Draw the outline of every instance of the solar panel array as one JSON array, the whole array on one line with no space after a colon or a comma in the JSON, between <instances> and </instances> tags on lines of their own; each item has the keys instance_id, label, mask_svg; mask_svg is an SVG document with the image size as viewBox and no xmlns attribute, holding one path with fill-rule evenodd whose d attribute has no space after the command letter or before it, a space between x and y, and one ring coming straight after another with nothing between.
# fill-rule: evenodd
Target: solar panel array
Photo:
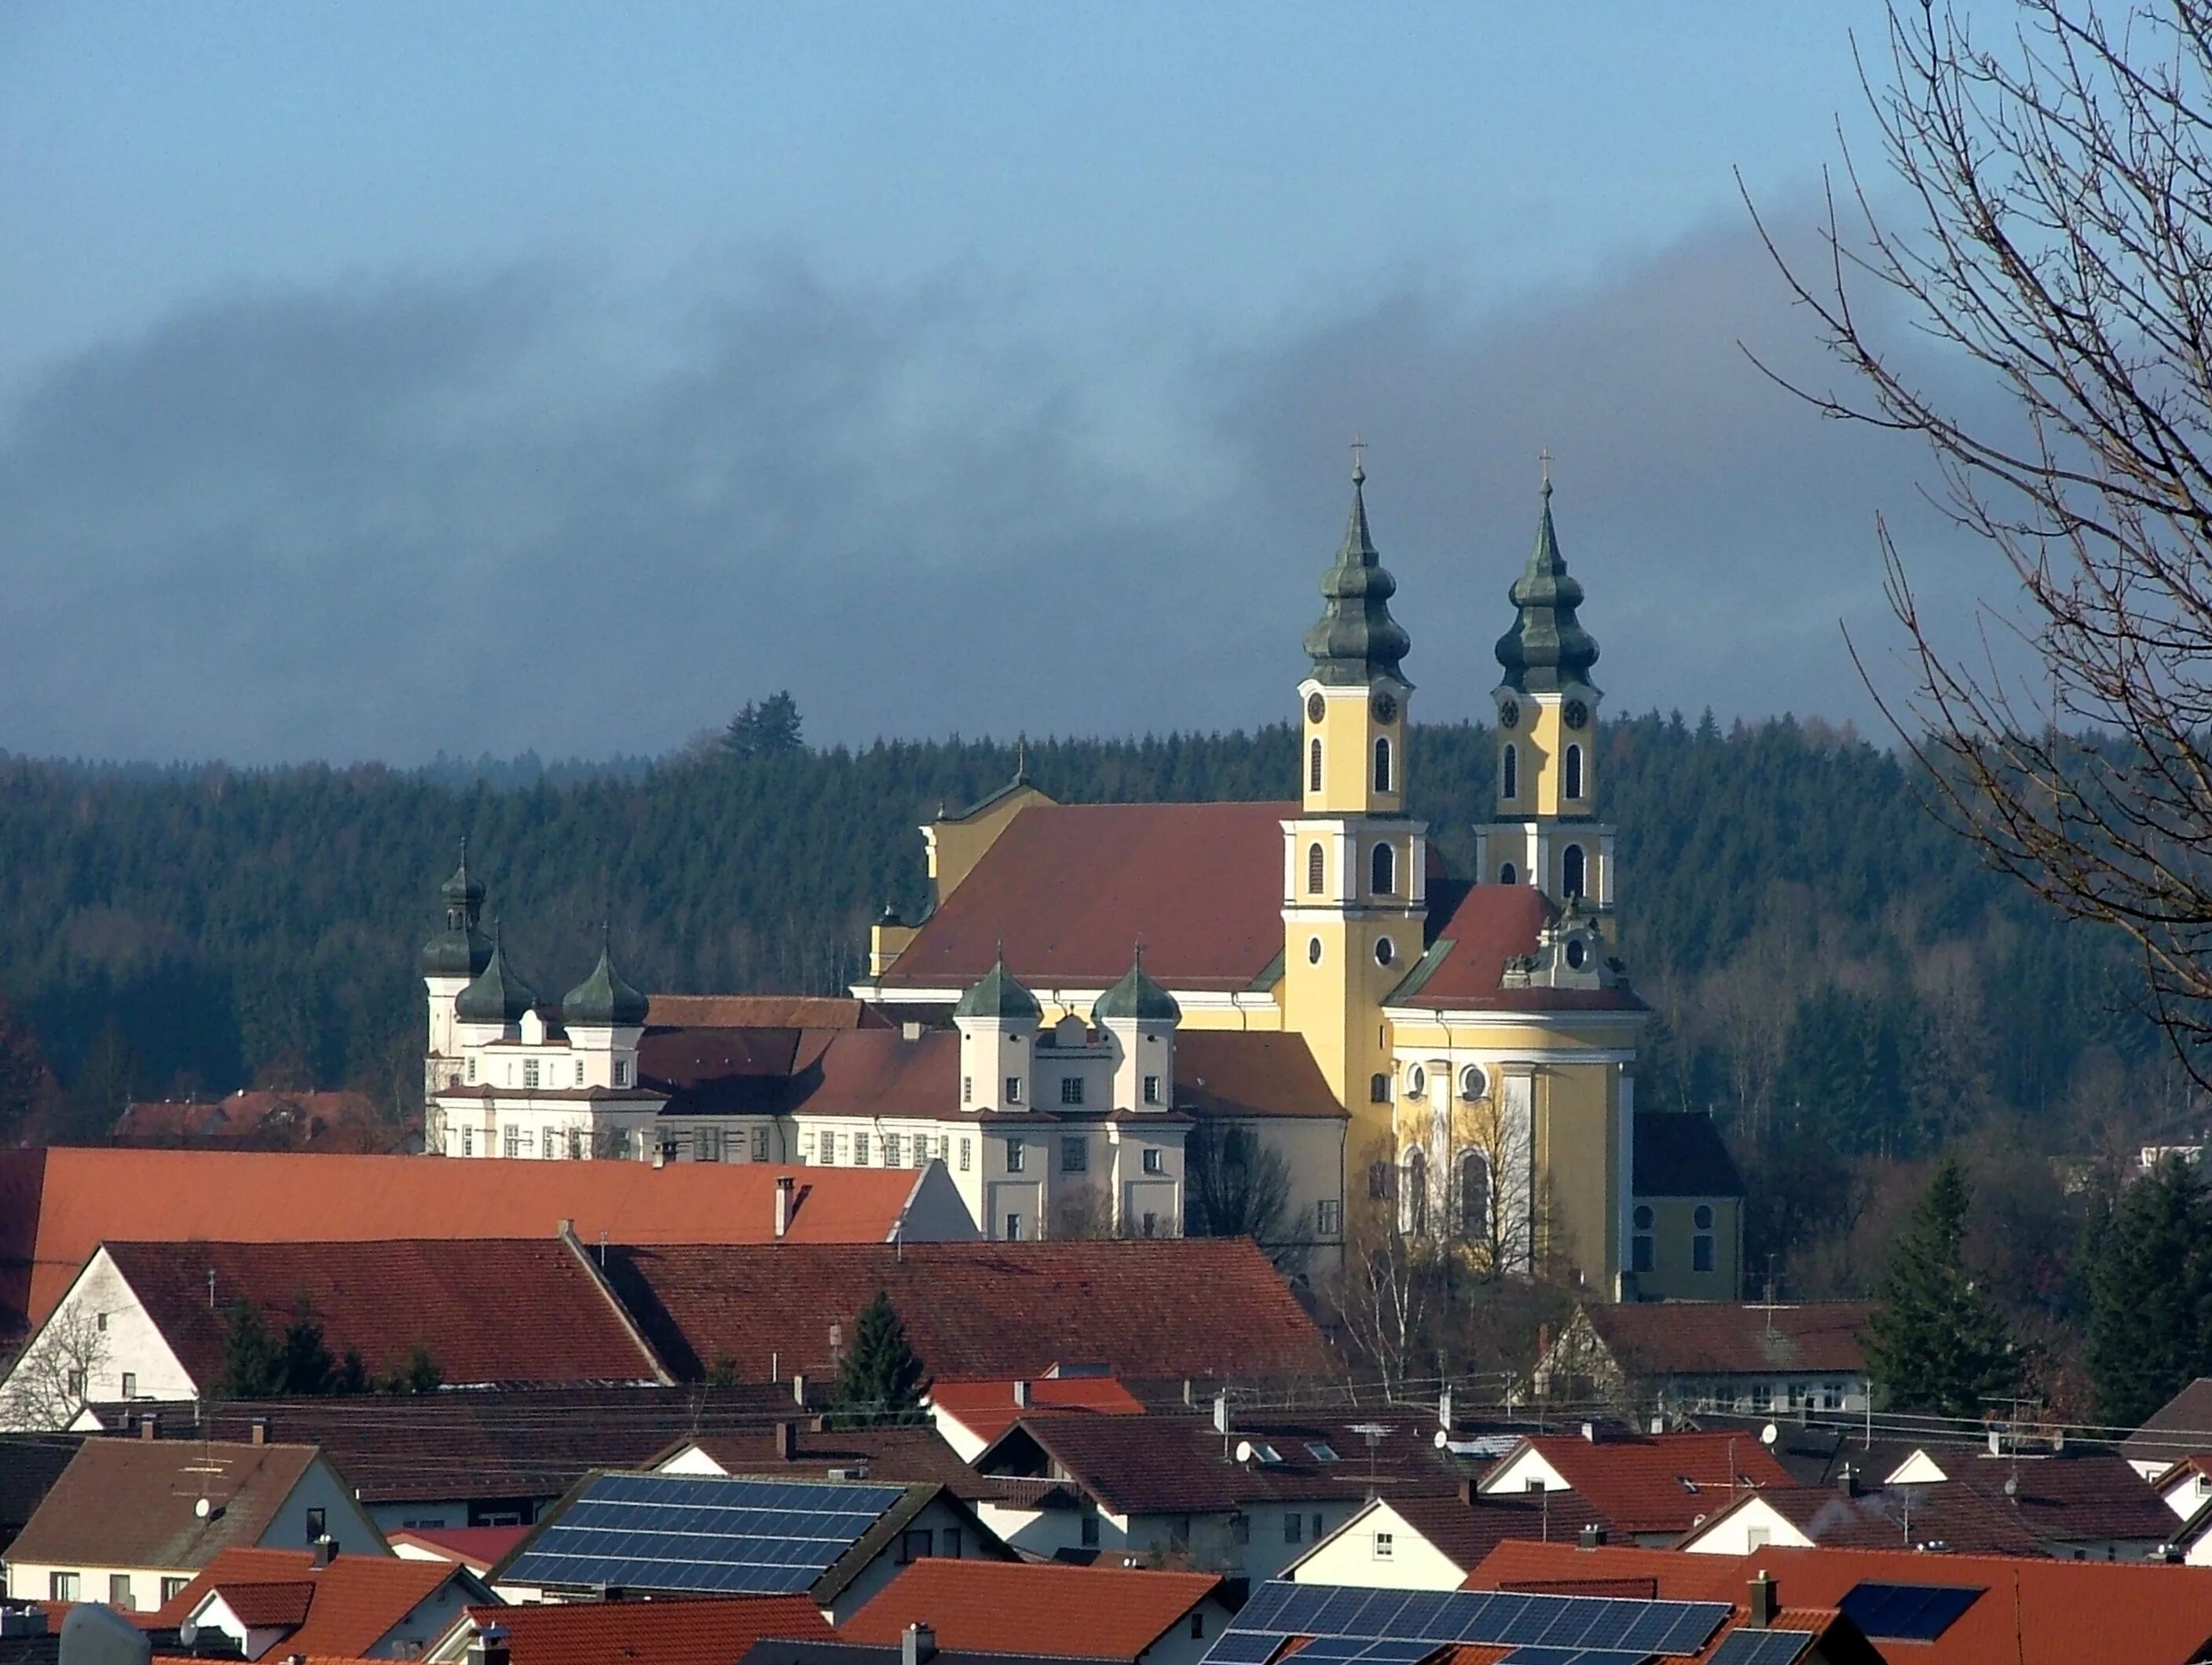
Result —
<instances>
[{"instance_id":1,"label":"solar panel array","mask_svg":"<svg viewBox=\"0 0 2212 1665\"><path fill-rule=\"evenodd\" d=\"M1869 1638L1925 1641L1936 1640L1985 1592L1980 1588L1863 1582L1847 1592L1837 1606Z\"/></svg>"},{"instance_id":2,"label":"solar panel array","mask_svg":"<svg viewBox=\"0 0 2212 1665\"><path fill-rule=\"evenodd\" d=\"M502 1576L501 1583L542 1587L619 1587L701 1593L787 1594L804 1592L905 1494L901 1487L854 1484L791 1482L647 1474L607 1474L596 1476Z\"/></svg>"},{"instance_id":3,"label":"solar panel array","mask_svg":"<svg viewBox=\"0 0 2212 1665\"><path fill-rule=\"evenodd\" d=\"M1707 1665L1793 1665L1816 1639L1812 1632L1776 1629L1753 1629L1747 1627L1736 1630L1723 1638Z\"/></svg>"},{"instance_id":4,"label":"solar panel array","mask_svg":"<svg viewBox=\"0 0 2212 1665\"><path fill-rule=\"evenodd\" d=\"M1512 1647L1514 1665L1638 1665L1656 1655L1693 1655L1708 1642L1733 1610L1729 1604L1476 1591L1411 1591L1298 1584L1278 1581L1261 1585L1206 1656L1206 1665L1261 1665L1291 1636L1310 1638L1297 1656L1316 1665L1409 1665L1441 1646L1466 1643Z\"/></svg>"}]
</instances>

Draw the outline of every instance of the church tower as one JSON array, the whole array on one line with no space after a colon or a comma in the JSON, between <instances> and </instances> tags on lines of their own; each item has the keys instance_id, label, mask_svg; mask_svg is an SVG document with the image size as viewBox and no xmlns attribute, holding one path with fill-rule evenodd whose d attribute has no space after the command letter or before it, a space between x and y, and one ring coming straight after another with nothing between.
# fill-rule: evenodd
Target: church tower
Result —
<instances>
[{"instance_id":1,"label":"church tower","mask_svg":"<svg viewBox=\"0 0 2212 1665\"><path fill-rule=\"evenodd\" d=\"M1516 617L1494 649L1504 675L1493 692L1498 744L1492 820L1477 831L1480 882L1534 884L1562 908L1590 919L1613 940L1614 829L1596 821L1600 694L1589 678L1599 646L1576 617L1585 592L1566 569L1554 530L1547 466L1536 539L1525 569L1508 591Z\"/></svg>"},{"instance_id":2,"label":"church tower","mask_svg":"<svg viewBox=\"0 0 2212 1665\"><path fill-rule=\"evenodd\" d=\"M459 867L441 889L444 913L444 927L426 942L417 963L425 983L428 1005L428 1039L425 1071L425 1099L459 1080L461 1069L461 1048L455 1028L455 998L490 963L494 946L481 930L481 915L485 898L484 886L468 872L466 839L463 839Z\"/></svg>"},{"instance_id":3,"label":"church tower","mask_svg":"<svg viewBox=\"0 0 2212 1665\"><path fill-rule=\"evenodd\" d=\"M1299 686L1301 813L1284 823L1285 937L1282 997L1285 1027L1304 1035L1325 1078L1354 1117L1389 1131L1391 1067L1381 1003L1423 952L1426 825L1405 817L1405 738L1411 686L1400 668L1411 642L1388 608L1396 586L1371 542L1364 499L1364 471L1355 445L1352 507L1343 544L1322 580L1324 611L1304 640L1313 669Z\"/></svg>"}]
</instances>

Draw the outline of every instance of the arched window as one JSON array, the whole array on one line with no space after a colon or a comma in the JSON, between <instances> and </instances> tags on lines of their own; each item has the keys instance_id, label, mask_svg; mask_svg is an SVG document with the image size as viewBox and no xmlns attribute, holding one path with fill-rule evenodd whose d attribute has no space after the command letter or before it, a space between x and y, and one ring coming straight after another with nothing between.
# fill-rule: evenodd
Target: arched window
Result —
<instances>
[{"instance_id":1,"label":"arched window","mask_svg":"<svg viewBox=\"0 0 2212 1665\"><path fill-rule=\"evenodd\" d=\"M1322 786L1322 750L1321 740L1316 738L1310 742L1309 758L1309 790L1316 793L1321 792Z\"/></svg>"},{"instance_id":2,"label":"arched window","mask_svg":"<svg viewBox=\"0 0 2212 1665\"><path fill-rule=\"evenodd\" d=\"M1375 742L1374 753L1374 788L1378 793L1393 792L1393 762L1391 743L1388 737L1378 737Z\"/></svg>"},{"instance_id":3,"label":"arched window","mask_svg":"<svg viewBox=\"0 0 2212 1665\"><path fill-rule=\"evenodd\" d=\"M1469 1064L1462 1068L1460 1074L1460 1095L1464 1099L1471 1101L1480 1100L1487 1095L1488 1082L1485 1073L1480 1066Z\"/></svg>"},{"instance_id":4,"label":"arched window","mask_svg":"<svg viewBox=\"0 0 2212 1665\"><path fill-rule=\"evenodd\" d=\"M1487 1237L1491 1197L1491 1165L1487 1154L1479 1150L1467 1150L1459 1156L1456 1184L1460 1230L1469 1237Z\"/></svg>"},{"instance_id":5,"label":"arched window","mask_svg":"<svg viewBox=\"0 0 2212 1665\"><path fill-rule=\"evenodd\" d=\"M1375 894L1383 896L1394 894L1395 888L1395 860L1394 847L1387 842L1378 842L1373 848L1371 858L1371 889Z\"/></svg>"},{"instance_id":6,"label":"arched window","mask_svg":"<svg viewBox=\"0 0 2212 1665\"><path fill-rule=\"evenodd\" d=\"M1407 1095L1409 1100L1419 1102L1425 1097L1427 1084L1426 1071L1422 1066L1415 1065L1408 1069L1407 1079Z\"/></svg>"},{"instance_id":7,"label":"arched window","mask_svg":"<svg viewBox=\"0 0 2212 1665\"><path fill-rule=\"evenodd\" d=\"M1561 891L1565 897L1580 897L1585 893L1586 864L1583 848L1578 844L1570 844L1563 850Z\"/></svg>"},{"instance_id":8,"label":"arched window","mask_svg":"<svg viewBox=\"0 0 2212 1665\"><path fill-rule=\"evenodd\" d=\"M1516 744L1509 744L1503 747L1501 769L1501 795L1508 800L1518 796L1518 750Z\"/></svg>"},{"instance_id":9,"label":"arched window","mask_svg":"<svg viewBox=\"0 0 2212 1665\"><path fill-rule=\"evenodd\" d=\"M1583 795L1583 762L1582 747L1578 744L1571 744L1565 749L1564 774L1565 779L1565 796L1570 800L1580 800Z\"/></svg>"},{"instance_id":10,"label":"arched window","mask_svg":"<svg viewBox=\"0 0 2212 1665\"><path fill-rule=\"evenodd\" d=\"M1384 1073L1377 1073L1370 1076L1370 1102L1376 1103L1389 1103L1391 1098L1389 1077Z\"/></svg>"},{"instance_id":11,"label":"arched window","mask_svg":"<svg viewBox=\"0 0 2212 1665\"><path fill-rule=\"evenodd\" d=\"M1307 872L1306 887L1309 894L1321 894L1325 885L1325 854L1323 846L1317 842L1310 846L1307 856Z\"/></svg>"},{"instance_id":12,"label":"arched window","mask_svg":"<svg viewBox=\"0 0 2212 1665\"><path fill-rule=\"evenodd\" d=\"M1498 882L1502 884L1510 885L1518 882L1518 874L1514 863L1509 862L1502 863L1499 869Z\"/></svg>"},{"instance_id":13,"label":"arched window","mask_svg":"<svg viewBox=\"0 0 2212 1665\"><path fill-rule=\"evenodd\" d=\"M1404 1158L1401 1208L1401 1230L1413 1236L1425 1235L1428 1230L1426 1164L1425 1152L1418 1145L1409 1151Z\"/></svg>"}]
</instances>

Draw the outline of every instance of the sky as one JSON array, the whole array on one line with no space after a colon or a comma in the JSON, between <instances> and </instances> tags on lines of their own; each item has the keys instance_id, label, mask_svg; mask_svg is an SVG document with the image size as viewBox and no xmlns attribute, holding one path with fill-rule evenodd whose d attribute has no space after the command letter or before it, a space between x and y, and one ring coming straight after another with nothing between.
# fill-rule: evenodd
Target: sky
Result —
<instances>
[{"instance_id":1,"label":"sky","mask_svg":"<svg viewBox=\"0 0 2212 1665\"><path fill-rule=\"evenodd\" d=\"M17 754L272 762L659 752L788 687L817 744L945 734L1126 733L1245 726L1291 716L1318 581L1343 532L1350 440L1364 436L1373 532L1397 580L1419 718L1482 716L1548 449L1559 527L1613 709L1817 715L1879 727L1843 629L1893 677L1875 519L1885 514L1942 617L2003 599L2005 574L1924 502L1929 459L1910 442L1825 423L1763 376L1745 349L1815 380L1831 376L1750 226L1737 179L1791 248L1808 251L1824 171L1869 127L1850 38L1880 47L1874 4L1182 5L144 4L22 0L0 9L0 749Z\"/></svg>"}]
</instances>

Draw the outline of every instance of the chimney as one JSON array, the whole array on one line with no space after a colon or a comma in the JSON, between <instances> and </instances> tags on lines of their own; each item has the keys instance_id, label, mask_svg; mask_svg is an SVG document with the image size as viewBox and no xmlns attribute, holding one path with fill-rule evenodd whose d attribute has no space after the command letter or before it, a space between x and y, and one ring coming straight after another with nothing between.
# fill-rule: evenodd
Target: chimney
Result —
<instances>
[{"instance_id":1,"label":"chimney","mask_svg":"<svg viewBox=\"0 0 2212 1665\"><path fill-rule=\"evenodd\" d=\"M475 1650L481 1665L510 1665L511 1650L509 1632L504 1626L495 1622L479 1630Z\"/></svg>"},{"instance_id":2,"label":"chimney","mask_svg":"<svg viewBox=\"0 0 2212 1665\"><path fill-rule=\"evenodd\" d=\"M1188 1407L1194 1408L1197 1407L1196 1387L1193 1379L1187 1377L1183 1379L1182 1390L1183 1403Z\"/></svg>"},{"instance_id":3,"label":"chimney","mask_svg":"<svg viewBox=\"0 0 2212 1665\"><path fill-rule=\"evenodd\" d=\"M902 1632L901 1644L901 1665L926 1665L935 1657L937 1651L936 1636L933 1627L925 1623L916 1622L907 1626Z\"/></svg>"},{"instance_id":4,"label":"chimney","mask_svg":"<svg viewBox=\"0 0 2212 1665\"><path fill-rule=\"evenodd\" d=\"M329 1534L325 1533L315 1540L312 1548L311 1569L319 1571L327 1568L338 1551L338 1544Z\"/></svg>"},{"instance_id":5,"label":"chimney","mask_svg":"<svg viewBox=\"0 0 2212 1665\"><path fill-rule=\"evenodd\" d=\"M1593 1549L1604 1547L1607 1540L1607 1530L1601 1524L1592 1522L1584 1525L1581 1530L1579 1537L1580 1547L1584 1549Z\"/></svg>"},{"instance_id":6,"label":"chimney","mask_svg":"<svg viewBox=\"0 0 2212 1665\"><path fill-rule=\"evenodd\" d=\"M1749 1582L1747 1626L1751 1628L1764 1629L1771 1627L1779 1612L1776 1584L1769 1574L1763 1570L1755 1574Z\"/></svg>"},{"instance_id":7,"label":"chimney","mask_svg":"<svg viewBox=\"0 0 2212 1665\"><path fill-rule=\"evenodd\" d=\"M775 1451L778 1461L787 1462L793 1459L795 1451L795 1426L790 1420L778 1420L775 1425Z\"/></svg>"},{"instance_id":8,"label":"chimney","mask_svg":"<svg viewBox=\"0 0 2212 1665\"><path fill-rule=\"evenodd\" d=\"M1470 1506L1475 1506L1478 1498L1477 1482L1473 1476L1464 1476L1460 1480L1459 1494L1462 1504Z\"/></svg>"},{"instance_id":9,"label":"chimney","mask_svg":"<svg viewBox=\"0 0 2212 1665\"><path fill-rule=\"evenodd\" d=\"M1845 1498L1856 1498L1861 1493L1858 1472L1846 1463L1838 1473L1837 1483L1839 1492Z\"/></svg>"},{"instance_id":10,"label":"chimney","mask_svg":"<svg viewBox=\"0 0 2212 1665\"><path fill-rule=\"evenodd\" d=\"M781 1241L786 1237L790 1225L794 1199L795 1182L793 1176L785 1175L776 1177L773 1222L775 1240Z\"/></svg>"},{"instance_id":11,"label":"chimney","mask_svg":"<svg viewBox=\"0 0 2212 1665\"><path fill-rule=\"evenodd\" d=\"M160 1437L160 1419L157 1413L143 1413L139 1421L138 1436L143 1440L157 1440Z\"/></svg>"},{"instance_id":12,"label":"chimney","mask_svg":"<svg viewBox=\"0 0 2212 1665\"><path fill-rule=\"evenodd\" d=\"M1598 1436L1596 1424L1593 1421L1584 1421L1581 1425L1581 1436L1588 1443L1594 1444L1597 1443Z\"/></svg>"},{"instance_id":13,"label":"chimney","mask_svg":"<svg viewBox=\"0 0 2212 1665\"><path fill-rule=\"evenodd\" d=\"M251 1443L257 1446L267 1445L270 1429L269 1419L264 1416L257 1416L251 1419L249 1439Z\"/></svg>"},{"instance_id":14,"label":"chimney","mask_svg":"<svg viewBox=\"0 0 2212 1665\"><path fill-rule=\"evenodd\" d=\"M1015 1380L1012 1384L1012 1399L1015 1407L1022 1409L1032 1408L1033 1401L1031 1385L1028 1380Z\"/></svg>"},{"instance_id":15,"label":"chimney","mask_svg":"<svg viewBox=\"0 0 2212 1665\"><path fill-rule=\"evenodd\" d=\"M807 1402L807 1378L804 1373L794 1372L790 1379L794 1402L803 1407Z\"/></svg>"}]
</instances>

